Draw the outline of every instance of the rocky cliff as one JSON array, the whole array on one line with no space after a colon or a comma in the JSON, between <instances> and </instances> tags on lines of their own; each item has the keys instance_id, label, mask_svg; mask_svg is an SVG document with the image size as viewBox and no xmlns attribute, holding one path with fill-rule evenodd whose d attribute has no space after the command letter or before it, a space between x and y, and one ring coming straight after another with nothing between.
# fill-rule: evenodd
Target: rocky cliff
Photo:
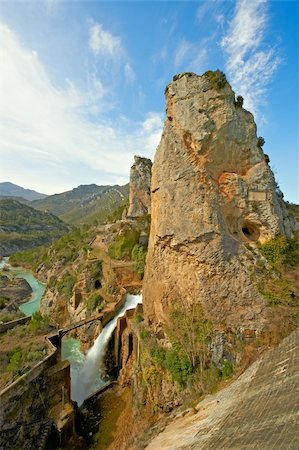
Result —
<instances>
[{"instance_id":1,"label":"rocky cliff","mask_svg":"<svg viewBox=\"0 0 299 450\"><path fill-rule=\"evenodd\" d=\"M129 219L144 216L150 213L150 201L151 195L150 191L151 179L151 172L152 164L151 160L143 157L136 156L134 157L135 163L131 166L130 177L130 182L129 205L127 216Z\"/></svg>"},{"instance_id":2,"label":"rocky cliff","mask_svg":"<svg viewBox=\"0 0 299 450\"><path fill-rule=\"evenodd\" d=\"M183 312L186 307L196 304L201 305L204 315L217 327L235 330L261 330L269 323L269 314L265 301L252 279L261 258L257 246L278 235L292 236L292 224L288 217L281 197L276 193L274 177L262 149L263 140L257 137L253 115L241 107L243 102L235 101L234 93L221 72L217 71L198 76L192 73L178 74L166 89L166 117L163 134L155 156L152 173L151 196L151 229L143 291L146 322L157 332L162 324L169 323L170 312L174 305Z\"/></svg>"}]
</instances>

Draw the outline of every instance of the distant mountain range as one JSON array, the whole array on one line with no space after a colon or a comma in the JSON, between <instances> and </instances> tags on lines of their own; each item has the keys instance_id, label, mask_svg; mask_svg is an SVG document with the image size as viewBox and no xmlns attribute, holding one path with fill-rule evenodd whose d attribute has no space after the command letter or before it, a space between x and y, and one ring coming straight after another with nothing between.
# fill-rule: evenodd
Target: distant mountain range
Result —
<instances>
[{"instance_id":1,"label":"distant mountain range","mask_svg":"<svg viewBox=\"0 0 299 450\"><path fill-rule=\"evenodd\" d=\"M102 224L114 210L127 201L129 193L129 184L122 186L99 186L92 184L90 185L83 185L66 192L49 196L44 199L33 201L30 206L42 211L48 211L57 216L64 221L72 225L77 225L89 224L95 221Z\"/></svg>"},{"instance_id":2,"label":"distant mountain range","mask_svg":"<svg viewBox=\"0 0 299 450\"><path fill-rule=\"evenodd\" d=\"M0 256L7 256L18 251L23 250L37 246L47 244L56 239L69 232L71 228L57 217L49 213L42 212L28 206L10 198L0 198Z\"/></svg>"},{"instance_id":3,"label":"distant mountain range","mask_svg":"<svg viewBox=\"0 0 299 450\"><path fill-rule=\"evenodd\" d=\"M58 217L62 220L72 225L79 226L85 224L91 224L96 221L100 224L105 222L114 211L128 202L129 188L129 184L122 186L115 185L111 186L107 185L99 186L95 184L85 185L81 185L69 191L64 192L60 194L49 195L41 194L31 190L23 188L12 183L6 182L0 184L0 198L5 199L10 198L40 211L48 212Z\"/></svg>"},{"instance_id":4,"label":"distant mountain range","mask_svg":"<svg viewBox=\"0 0 299 450\"><path fill-rule=\"evenodd\" d=\"M48 195L40 193L39 193L33 190L27 189L24 188L9 182L1 182L0 185L0 196L7 197L19 197L26 200L31 201L45 198Z\"/></svg>"}]
</instances>

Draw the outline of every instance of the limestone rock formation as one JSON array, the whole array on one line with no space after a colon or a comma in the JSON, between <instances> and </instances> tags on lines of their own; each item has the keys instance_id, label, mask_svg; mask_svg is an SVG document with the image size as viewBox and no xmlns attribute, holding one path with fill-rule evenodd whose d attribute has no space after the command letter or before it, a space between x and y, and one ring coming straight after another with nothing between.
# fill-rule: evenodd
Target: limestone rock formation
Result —
<instances>
[{"instance_id":1,"label":"limestone rock formation","mask_svg":"<svg viewBox=\"0 0 299 450\"><path fill-rule=\"evenodd\" d=\"M256 134L256 127L253 116L236 102L234 93L221 72L211 72L201 76L190 73L177 75L166 89L166 117L163 134L155 156L152 174L151 197L151 229L143 291L145 316L148 323L158 330L160 325L168 321L171 308L175 303L181 305L201 304L205 315L217 326L238 330L261 330L269 322L269 313L263 298L252 281L251 274L255 269L257 261L260 257L256 243L263 243L278 234L292 236L292 224L289 220L281 197L276 193L274 176L269 167Z\"/></svg>"},{"instance_id":2,"label":"limestone rock formation","mask_svg":"<svg viewBox=\"0 0 299 450\"><path fill-rule=\"evenodd\" d=\"M150 213L150 200L151 196L150 192L151 178L151 172L152 164L151 160L143 157L135 156L134 158L135 162L131 168L130 175L130 182L129 205L127 216L128 219L140 217L146 215Z\"/></svg>"}]
</instances>

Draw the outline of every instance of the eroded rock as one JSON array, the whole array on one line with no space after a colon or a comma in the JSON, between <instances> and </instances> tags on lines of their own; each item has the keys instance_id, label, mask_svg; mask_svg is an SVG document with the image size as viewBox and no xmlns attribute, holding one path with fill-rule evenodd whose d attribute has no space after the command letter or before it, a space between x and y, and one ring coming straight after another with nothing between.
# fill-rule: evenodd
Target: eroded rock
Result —
<instances>
[{"instance_id":1,"label":"eroded rock","mask_svg":"<svg viewBox=\"0 0 299 450\"><path fill-rule=\"evenodd\" d=\"M156 153L152 171L151 200L151 229L143 291L145 316L147 321L155 329L169 321L169 315L173 305L201 303L205 316L221 328L260 330L267 325L269 318L265 302L252 280L251 276L260 254L251 248L258 242L263 243L279 234L292 237L292 224L288 217L281 197L276 193L274 177L257 138L255 121L252 114L236 104L234 93L227 82L215 86L208 77L187 73L175 77L166 90L166 117L162 138Z\"/></svg>"}]
</instances>

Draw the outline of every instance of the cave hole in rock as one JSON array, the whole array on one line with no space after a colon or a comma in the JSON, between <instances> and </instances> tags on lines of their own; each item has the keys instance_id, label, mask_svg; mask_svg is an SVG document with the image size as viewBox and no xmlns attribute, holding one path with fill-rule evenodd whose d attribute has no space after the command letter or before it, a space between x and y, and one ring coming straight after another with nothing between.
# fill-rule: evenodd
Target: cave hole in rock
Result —
<instances>
[{"instance_id":1,"label":"cave hole in rock","mask_svg":"<svg viewBox=\"0 0 299 450\"><path fill-rule=\"evenodd\" d=\"M102 286L101 282L98 280L96 280L94 285L95 289L100 289Z\"/></svg>"},{"instance_id":2,"label":"cave hole in rock","mask_svg":"<svg viewBox=\"0 0 299 450\"><path fill-rule=\"evenodd\" d=\"M255 242L259 239L260 233L257 226L254 224L247 222L243 224L241 229L242 231L243 237L244 237L248 240Z\"/></svg>"}]
</instances>

